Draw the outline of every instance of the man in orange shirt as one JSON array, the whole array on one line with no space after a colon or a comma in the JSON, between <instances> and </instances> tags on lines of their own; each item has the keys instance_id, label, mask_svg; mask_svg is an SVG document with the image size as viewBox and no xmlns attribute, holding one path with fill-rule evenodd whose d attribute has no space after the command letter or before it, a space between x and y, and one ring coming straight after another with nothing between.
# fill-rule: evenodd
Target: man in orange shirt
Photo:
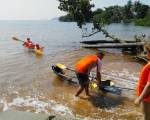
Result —
<instances>
[{"instance_id":1,"label":"man in orange shirt","mask_svg":"<svg viewBox=\"0 0 150 120\"><path fill-rule=\"evenodd\" d=\"M146 64L148 65L145 65L140 74L140 76L137 89L137 93L138 97L135 101L135 105L136 103L137 105L141 103L142 103L142 108L144 116L144 120L150 120L150 62L148 63ZM147 53L147 57L150 61L150 42L146 42L144 46L144 48Z\"/></svg>"},{"instance_id":2,"label":"man in orange shirt","mask_svg":"<svg viewBox=\"0 0 150 120\"><path fill-rule=\"evenodd\" d=\"M76 64L75 72L76 70L76 75L78 79L80 86L76 94L75 95L75 96L79 96L82 91L85 90L87 96L89 96L89 74L92 68L97 67L97 78L98 84L100 87L101 79L101 70L102 60L104 56L104 53L101 51L99 51L97 55L90 55L83 58Z\"/></svg>"}]
</instances>

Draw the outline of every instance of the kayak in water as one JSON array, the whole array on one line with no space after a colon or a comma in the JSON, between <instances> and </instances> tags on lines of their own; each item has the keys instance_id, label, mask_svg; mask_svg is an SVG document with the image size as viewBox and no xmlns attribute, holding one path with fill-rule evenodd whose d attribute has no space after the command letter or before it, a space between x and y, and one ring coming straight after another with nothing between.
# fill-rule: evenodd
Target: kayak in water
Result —
<instances>
[{"instance_id":1,"label":"kayak in water","mask_svg":"<svg viewBox=\"0 0 150 120\"><path fill-rule=\"evenodd\" d=\"M39 56L43 55L43 51L41 50L34 49L35 54Z\"/></svg>"},{"instance_id":2,"label":"kayak in water","mask_svg":"<svg viewBox=\"0 0 150 120\"><path fill-rule=\"evenodd\" d=\"M12 37L13 40L18 41L23 43L24 48L28 50L28 52L33 52L37 55L39 56L43 55L43 48L45 47L41 47L39 44L35 44L29 39L31 38L27 38L27 40L25 41L21 40L16 37Z\"/></svg>"}]
</instances>

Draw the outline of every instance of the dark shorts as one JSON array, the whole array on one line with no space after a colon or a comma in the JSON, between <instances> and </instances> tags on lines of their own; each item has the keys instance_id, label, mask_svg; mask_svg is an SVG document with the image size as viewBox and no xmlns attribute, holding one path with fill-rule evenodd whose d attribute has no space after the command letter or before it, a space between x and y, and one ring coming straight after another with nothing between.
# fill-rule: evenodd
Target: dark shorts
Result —
<instances>
[{"instance_id":1,"label":"dark shorts","mask_svg":"<svg viewBox=\"0 0 150 120\"><path fill-rule=\"evenodd\" d=\"M76 73L76 75L78 79L80 85L82 86L89 83L89 80L88 75L81 73Z\"/></svg>"}]
</instances>

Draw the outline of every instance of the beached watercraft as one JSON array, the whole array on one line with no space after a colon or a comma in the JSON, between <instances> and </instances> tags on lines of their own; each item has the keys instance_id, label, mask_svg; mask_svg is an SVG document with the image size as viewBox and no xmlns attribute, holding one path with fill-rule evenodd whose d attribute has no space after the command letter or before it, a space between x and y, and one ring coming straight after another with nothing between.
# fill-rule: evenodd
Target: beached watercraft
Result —
<instances>
[{"instance_id":1,"label":"beached watercraft","mask_svg":"<svg viewBox=\"0 0 150 120\"><path fill-rule=\"evenodd\" d=\"M90 76L90 81L89 85L91 90L97 92L103 91L112 93L117 94L121 94L122 89L119 87L114 86L114 82L113 82L110 80L102 80L102 85L99 90L99 87L94 79L96 79L91 77ZM52 68L53 72L61 79L65 81L69 81L67 82L78 85L78 81L76 77L77 76L70 76L64 73L66 72L61 68L60 69L60 65L62 68L61 64L57 64L59 65L53 65Z\"/></svg>"}]
</instances>

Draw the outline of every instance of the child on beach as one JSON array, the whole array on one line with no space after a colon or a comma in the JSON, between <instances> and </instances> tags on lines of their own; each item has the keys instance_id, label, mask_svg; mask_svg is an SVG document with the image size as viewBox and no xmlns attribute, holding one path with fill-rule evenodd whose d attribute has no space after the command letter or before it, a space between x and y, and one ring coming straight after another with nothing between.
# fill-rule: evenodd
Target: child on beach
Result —
<instances>
[{"instance_id":1,"label":"child on beach","mask_svg":"<svg viewBox=\"0 0 150 120\"><path fill-rule=\"evenodd\" d=\"M140 76L137 89L137 93L138 97L135 101L135 104L138 105L142 103L142 108L144 116L144 120L150 120L150 62L146 64L143 68L140 74ZM150 42L146 42L144 46L144 50L145 50L147 54L147 57L150 61Z\"/></svg>"}]
</instances>

